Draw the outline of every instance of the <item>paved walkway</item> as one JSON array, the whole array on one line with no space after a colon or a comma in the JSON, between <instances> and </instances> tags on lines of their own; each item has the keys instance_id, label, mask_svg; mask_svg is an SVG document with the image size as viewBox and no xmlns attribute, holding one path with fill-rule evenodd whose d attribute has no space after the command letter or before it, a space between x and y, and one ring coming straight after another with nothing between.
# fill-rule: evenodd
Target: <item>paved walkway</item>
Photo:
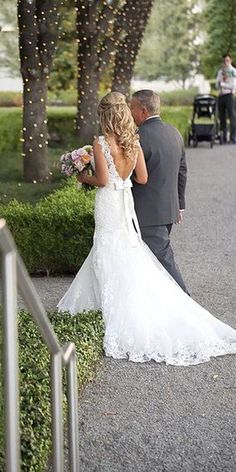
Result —
<instances>
[{"instance_id":1,"label":"paved walkway","mask_svg":"<svg viewBox=\"0 0 236 472\"><path fill-rule=\"evenodd\" d=\"M87 386L80 400L79 415L81 472L236 472L236 356L226 356L202 365L182 368L156 364L152 362L147 364L134 364L130 362L105 359L93 382ZM221 319L236 328L236 277L235 273L236 255L236 146L215 146L212 151L206 144L187 151L189 173L185 224L181 227L175 227L172 238L176 257L185 280L193 297ZM72 279L36 279L35 283L49 308L54 307Z\"/></svg>"}]
</instances>

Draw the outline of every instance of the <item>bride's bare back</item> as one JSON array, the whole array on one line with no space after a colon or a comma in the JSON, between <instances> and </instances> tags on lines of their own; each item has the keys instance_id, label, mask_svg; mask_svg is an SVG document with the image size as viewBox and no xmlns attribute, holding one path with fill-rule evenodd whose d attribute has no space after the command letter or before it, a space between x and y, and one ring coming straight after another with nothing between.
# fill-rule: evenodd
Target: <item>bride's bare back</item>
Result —
<instances>
[{"instance_id":1,"label":"bride's bare back","mask_svg":"<svg viewBox=\"0 0 236 472\"><path fill-rule=\"evenodd\" d=\"M134 169L135 168L138 152L137 152L136 156L133 156L133 159L128 159L124 156L124 152L123 151L118 145L114 137L110 135L108 139L107 137L107 142L110 148L110 150L116 170L119 176L124 180L126 180Z\"/></svg>"},{"instance_id":2,"label":"bride's bare back","mask_svg":"<svg viewBox=\"0 0 236 472\"><path fill-rule=\"evenodd\" d=\"M138 148L137 154L132 160L125 157L122 149L117 144L113 136L109 136L106 140L108 147L109 145L110 152L116 171L121 179L126 180L134 170L133 179L140 184L144 184L147 182L148 176L144 156L140 145ZM81 182L100 187L106 186L108 182L108 169L107 164L103 150L98 138L95 138L93 146L95 161L95 175L91 176L84 173L78 174L77 179Z\"/></svg>"}]
</instances>

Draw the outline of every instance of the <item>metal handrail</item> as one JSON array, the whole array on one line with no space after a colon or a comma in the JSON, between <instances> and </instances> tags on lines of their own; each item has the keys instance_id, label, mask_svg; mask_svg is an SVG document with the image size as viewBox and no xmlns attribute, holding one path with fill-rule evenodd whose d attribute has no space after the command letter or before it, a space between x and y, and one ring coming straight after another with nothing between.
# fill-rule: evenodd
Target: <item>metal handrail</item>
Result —
<instances>
[{"instance_id":1,"label":"metal handrail","mask_svg":"<svg viewBox=\"0 0 236 472\"><path fill-rule=\"evenodd\" d=\"M53 472L64 472L64 437L63 414L63 387L62 376L63 366L67 371L67 389L69 444L69 462L71 472L79 472L78 435L78 408L76 352L74 343L69 343L61 347L58 339L22 260L17 251L16 245L4 219L0 219L0 250L2 254L3 298L3 323L4 353L4 388L5 422L5 452L6 472L20 472L19 394L19 378L17 316L17 287L19 288L26 306L40 330L44 341L51 355L51 385L53 453Z\"/></svg>"}]
</instances>

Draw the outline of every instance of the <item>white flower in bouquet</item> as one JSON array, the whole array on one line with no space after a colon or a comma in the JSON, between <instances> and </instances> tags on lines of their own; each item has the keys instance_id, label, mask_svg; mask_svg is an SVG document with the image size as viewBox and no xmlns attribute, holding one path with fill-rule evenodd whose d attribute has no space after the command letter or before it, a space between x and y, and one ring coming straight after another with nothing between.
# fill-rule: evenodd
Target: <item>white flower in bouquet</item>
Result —
<instances>
[{"instance_id":1,"label":"white flower in bouquet","mask_svg":"<svg viewBox=\"0 0 236 472\"><path fill-rule=\"evenodd\" d=\"M73 174L77 174L82 172L85 170L90 171L94 171L95 166L94 163L93 147L89 145L85 145L84 147L74 150L71 152L67 152L60 157L60 162L61 172L67 176L72 176Z\"/></svg>"}]
</instances>

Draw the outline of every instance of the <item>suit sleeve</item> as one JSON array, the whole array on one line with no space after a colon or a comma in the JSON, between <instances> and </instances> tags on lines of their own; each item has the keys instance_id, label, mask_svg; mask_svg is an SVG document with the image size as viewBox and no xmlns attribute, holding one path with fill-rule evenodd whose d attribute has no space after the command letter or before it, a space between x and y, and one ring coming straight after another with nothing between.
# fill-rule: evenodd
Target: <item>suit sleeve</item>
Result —
<instances>
[{"instance_id":1,"label":"suit sleeve","mask_svg":"<svg viewBox=\"0 0 236 472\"><path fill-rule=\"evenodd\" d=\"M182 146L182 150L180 164L178 178L178 190L179 204L179 208L181 209L185 209L185 193L187 178L187 170L186 157L185 153L184 144Z\"/></svg>"},{"instance_id":2,"label":"suit sleeve","mask_svg":"<svg viewBox=\"0 0 236 472\"><path fill-rule=\"evenodd\" d=\"M147 156L148 156L150 152L149 145L150 143L147 142L145 132L142 127L139 130L140 145L141 145L144 155L145 161L147 160Z\"/></svg>"}]
</instances>

